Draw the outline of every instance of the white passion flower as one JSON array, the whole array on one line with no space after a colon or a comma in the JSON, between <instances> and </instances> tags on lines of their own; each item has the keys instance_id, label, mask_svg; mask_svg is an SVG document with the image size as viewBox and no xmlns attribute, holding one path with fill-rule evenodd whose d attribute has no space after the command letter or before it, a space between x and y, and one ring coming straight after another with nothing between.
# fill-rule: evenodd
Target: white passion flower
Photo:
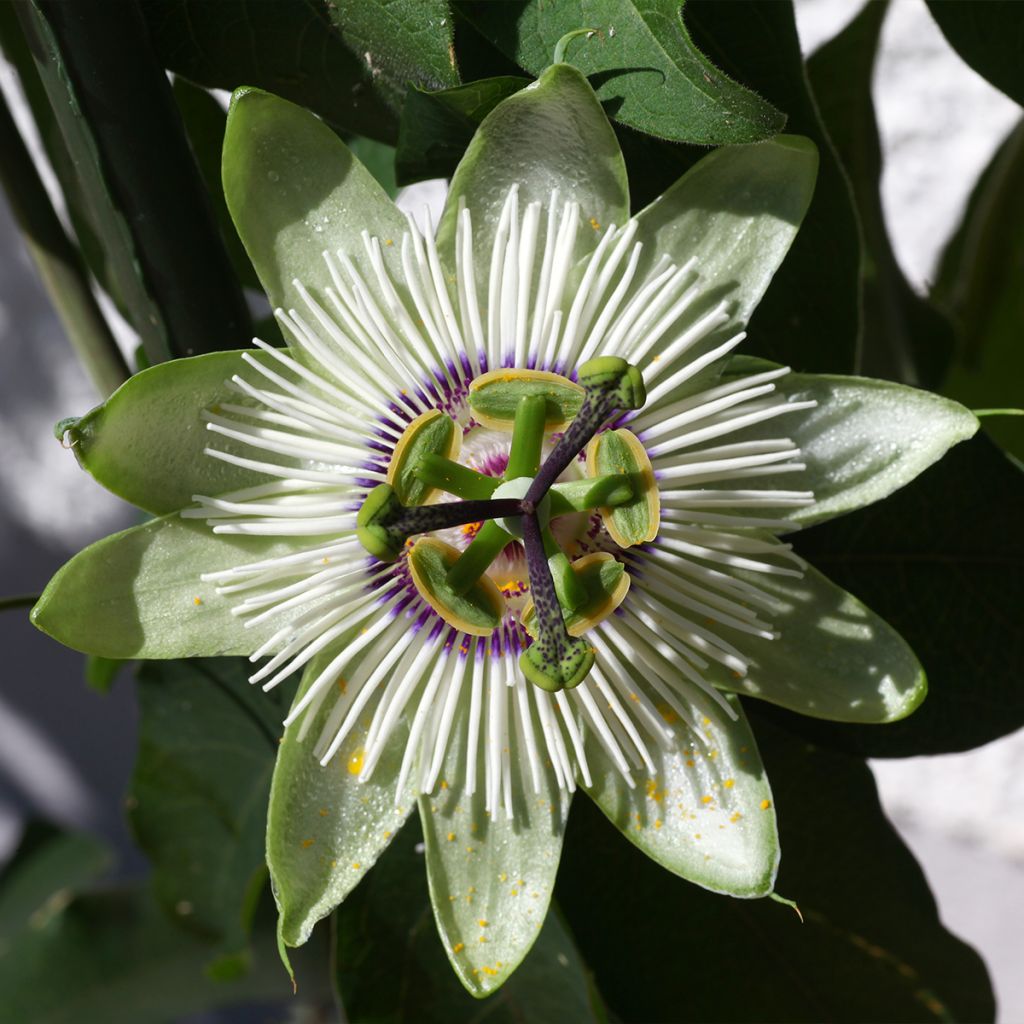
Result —
<instances>
[{"instance_id":1,"label":"white passion flower","mask_svg":"<svg viewBox=\"0 0 1024 1024\"><path fill-rule=\"evenodd\" d=\"M734 570L799 578L804 563L771 532L792 527L777 511L812 504L810 491L761 486L766 474L800 473L799 449L785 436L737 440L737 430L801 413L815 402L786 400L774 386L786 369L691 385L743 341L743 332L705 344L728 319L726 299L709 305L694 259L679 267L666 258L639 280L637 224L591 225L576 202L519 205L517 186L509 188L489 252L475 254L472 210L458 212L455 283L446 278L433 236L421 234L411 217L401 238L361 237L372 275L362 275L345 250L323 254L330 279L323 306L296 280L304 308L276 312L292 351L256 342L269 358L243 357L248 369L228 383L240 398L202 414L215 439L205 455L266 475L268 483L219 496L198 495L182 516L204 519L216 534L309 538L306 548L203 575L247 625L270 622L275 630L250 655L260 666L250 679L270 690L328 650L287 717L325 767L341 753L360 782L373 777L400 723L407 730L393 797L438 791L455 731L465 756L457 783L468 798L481 789L486 814L512 819L523 800L540 793L542 775L565 794L613 771L631 788L635 772L655 774L651 750L685 740L703 760L715 748L709 717L733 722L738 712L704 675L712 661L740 680L747 674L743 637L773 638L771 595ZM712 762L704 786L730 815L738 809ZM581 232L601 234L581 274L572 274ZM401 274L388 272L380 253L392 244L401 252ZM476 295L477 263L487 267L487 297ZM240 442L247 456L220 450L217 436Z\"/></svg>"},{"instance_id":2,"label":"white passion flower","mask_svg":"<svg viewBox=\"0 0 1024 1024\"><path fill-rule=\"evenodd\" d=\"M302 671L275 764L266 849L285 945L297 945L352 890L417 807L434 916L451 963L468 989L480 996L500 986L528 951L546 917L573 791L584 789L623 835L672 872L715 891L748 897L771 893L779 855L773 798L738 693L835 721L885 722L910 714L926 693L922 670L904 641L872 612L801 561L777 535L884 498L977 428L976 420L953 402L884 382L804 375L732 354L807 209L817 167L813 144L795 137L713 151L649 207L631 216L622 153L592 89L575 68L558 63L484 119L455 174L436 236L406 219L330 129L299 107L252 89L234 94L225 140L224 183L231 214L275 310L286 344L177 360L139 373L94 412L66 426L66 442L97 480L158 518L89 546L56 574L33 613L35 623L69 646L114 658L249 655L255 684L272 689Z\"/></svg>"}]
</instances>

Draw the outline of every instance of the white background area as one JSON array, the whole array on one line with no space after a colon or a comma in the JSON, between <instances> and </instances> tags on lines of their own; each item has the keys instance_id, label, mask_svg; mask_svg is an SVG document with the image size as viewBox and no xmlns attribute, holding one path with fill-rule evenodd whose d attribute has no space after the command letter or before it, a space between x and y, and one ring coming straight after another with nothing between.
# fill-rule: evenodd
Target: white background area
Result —
<instances>
[{"instance_id":1,"label":"white background area","mask_svg":"<svg viewBox=\"0 0 1024 1024\"><path fill-rule=\"evenodd\" d=\"M2 593L37 591L60 563L85 543L130 524L132 511L93 482L53 438L52 425L60 418L85 412L98 400L62 334L4 206L0 210L0 514L5 522L0 538ZM1019 734L964 754L873 763L885 808L922 865L935 892L944 923L982 952L992 971L1003 1024L1024 1021L1024 951L1020 921L1024 900L1024 735ZM979 172L1021 114L1020 109L964 65L946 43L921 0L894 0L887 18L874 86L885 155L884 206L898 259L915 287L924 289ZM80 659L39 635L15 612L0 615L0 643L4 652L0 691L0 861L13 847L28 813L111 835L135 870L116 799L125 788L134 755L135 710L130 688L122 682L108 698L93 695L82 684ZM798 23L806 53L836 33L860 9L856 0L797 0ZM12 98L13 76L0 60L0 82ZM120 329L125 348L133 347L129 330Z\"/></svg>"}]
</instances>

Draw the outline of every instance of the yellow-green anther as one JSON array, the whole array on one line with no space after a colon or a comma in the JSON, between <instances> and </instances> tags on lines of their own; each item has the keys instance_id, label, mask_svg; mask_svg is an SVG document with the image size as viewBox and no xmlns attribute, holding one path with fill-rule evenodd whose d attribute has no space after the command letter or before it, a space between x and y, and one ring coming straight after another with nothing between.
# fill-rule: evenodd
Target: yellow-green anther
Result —
<instances>
[{"instance_id":1,"label":"yellow-green anther","mask_svg":"<svg viewBox=\"0 0 1024 1024\"><path fill-rule=\"evenodd\" d=\"M482 524L476 535L447 573L447 584L455 594L463 594L485 573L494 559L513 538L495 522L487 521Z\"/></svg>"},{"instance_id":2,"label":"yellow-green anther","mask_svg":"<svg viewBox=\"0 0 1024 1024\"><path fill-rule=\"evenodd\" d=\"M545 398L539 395L525 395L520 398L516 409L511 446L505 476L508 481L520 477L533 477L538 471L545 431L547 404Z\"/></svg>"},{"instance_id":3,"label":"yellow-green anther","mask_svg":"<svg viewBox=\"0 0 1024 1024\"><path fill-rule=\"evenodd\" d=\"M542 529L542 539L544 548L559 604L566 613L576 611L587 599L587 592L578 578L567 555L560 547L549 529Z\"/></svg>"},{"instance_id":4,"label":"yellow-green anther","mask_svg":"<svg viewBox=\"0 0 1024 1024\"><path fill-rule=\"evenodd\" d=\"M629 475L621 473L611 473L599 477L555 483L550 492L552 517L590 510L600 507L615 507L628 502L633 499L635 491Z\"/></svg>"},{"instance_id":5,"label":"yellow-green anther","mask_svg":"<svg viewBox=\"0 0 1024 1024\"><path fill-rule=\"evenodd\" d=\"M429 454L421 457L413 468L414 475L428 485L467 500L483 500L491 497L500 480L496 478L487 476L442 456L434 454Z\"/></svg>"}]
</instances>

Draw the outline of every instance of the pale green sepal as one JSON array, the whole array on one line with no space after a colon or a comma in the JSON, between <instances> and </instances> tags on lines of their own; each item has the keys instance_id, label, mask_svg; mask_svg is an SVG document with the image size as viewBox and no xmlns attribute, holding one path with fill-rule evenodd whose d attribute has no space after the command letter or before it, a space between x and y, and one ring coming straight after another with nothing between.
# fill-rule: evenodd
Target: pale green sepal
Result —
<instances>
[{"instance_id":1,"label":"pale green sepal","mask_svg":"<svg viewBox=\"0 0 1024 1024\"><path fill-rule=\"evenodd\" d=\"M216 594L215 585L199 579L202 573L224 570L260 559L284 556L309 546L310 538L281 539L214 534L204 521L188 520L172 514L106 537L79 552L54 575L31 613L32 623L61 643L85 653L106 657L155 659L250 654L281 625L269 622L248 630L230 610L238 602Z\"/></svg>"},{"instance_id":2,"label":"pale green sepal","mask_svg":"<svg viewBox=\"0 0 1024 1024\"><path fill-rule=\"evenodd\" d=\"M555 64L544 71L536 82L501 102L481 123L453 176L438 234L438 244L443 257L453 266L457 217L462 202L471 212L478 295L486 297L491 250L503 205L511 187L518 184L520 215L531 202L539 202L547 210L552 190L559 189L559 203L574 201L580 204L581 227L578 235L576 259L593 249L610 223L622 227L629 216L629 193L624 160L606 116L585 76L568 64Z\"/></svg>"},{"instance_id":3,"label":"pale green sepal","mask_svg":"<svg viewBox=\"0 0 1024 1024\"><path fill-rule=\"evenodd\" d=\"M802 136L780 135L769 141L751 145L722 147L705 156L669 189L637 215L637 241L644 245L636 280L641 283L665 255L680 267L693 258L701 293L653 352L652 356L723 300L728 301L728 319L682 356L687 362L727 340L743 329L790 248L812 197L818 168L818 155L814 143Z\"/></svg>"},{"instance_id":4,"label":"pale green sepal","mask_svg":"<svg viewBox=\"0 0 1024 1024\"><path fill-rule=\"evenodd\" d=\"M787 436L800 448L806 472L757 478L759 489L796 489L814 491L814 504L790 510L785 517L799 525L811 525L877 502L910 482L956 444L973 436L980 425L976 416L961 404L930 392L887 381L845 376L793 373L776 381L776 390L791 402L817 401L817 408L802 410L729 435L732 441ZM732 359L726 371L754 372L772 366L761 361Z\"/></svg>"},{"instance_id":5,"label":"pale green sepal","mask_svg":"<svg viewBox=\"0 0 1024 1024\"><path fill-rule=\"evenodd\" d=\"M253 448L208 431L199 413L224 401L247 406L251 401L228 387L231 377L247 370L241 351L205 354L158 364L131 377L103 403L75 421L64 421L63 443L71 447L81 465L103 486L131 503L157 516L192 505L194 494L217 495L265 482L266 477L203 454L208 445L233 454L253 458ZM249 354L261 363L271 361L265 353L253 349ZM259 377L250 367L248 377Z\"/></svg>"},{"instance_id":6,"label":"pale green sepal","mask_svg":"<svg viewBox=\"0 0 1024 1024\"><path fill-rule=\"evenodd\" d=\"M771 791L751 729L738 700L729 699L738 716L734 722L716 707L713 718L703 717L700 738L678 719L670 723L676 734L669 750L650 742L649 749L657 771L650 777L643 768L634 772L635 786L631 789L592 735L587 739L587 751L595 782L587 792L623 835L659 864L675 874L712 891L744 898L765 896L772 891L779 860L779 841Z\"/></svg>"},{"instance_id":7,"label":"pale green sepal","mask_svg":"<svg viewBox=\"0 0 1024 1024\"><path fill-rule=\"evenodd\" d=\"M430 895L439 935L455 972L470 993L479 998L496 991L519 965L541 931L552 893L571 796L559 789L548 767L541 773L539 793L534 791L525 754L514 731L509 729L515 815L510 822L501 811L492 817L485 810L484 759L478 758L476 794L467 797L464 788L467 737L466 700L454 725L440 789L431 796L420 796L419 810L423 828Z\"/></svg>"},{"instance_id":8,"label":"pale green sepal","mask_svg":"<svg viewBox=\"0 0 1024 1024\"><path fill-rule=\"evenodd\" d=\"M364 230L380 239L385 260L399 266L397 255L407 222L372 175L328 126L299 106L257 89L241 88L233 94L226 125L222 167L224 191L231 216L273 307L305 309L292 281L295 277L316 293L331 280L321 252L341 249L372 278L360 233Z\"/></svg>"},{"instance_id":9,"label":"pale green sepal","mask_svg":"<svg viewBox=\"0 0 1024 1024\"><path fill-rule=\"evenodd\" d=\"M340 904L377 860L405 822L416 802L410 786L396 805L396 781L408 735L408 726L400 721L369 780L358 781L367 729L379 701L375 698L331 762L323 767L313 750L345 682L339 678L307 728L302 717L287 727L278 750L269 800L267 831L267 860L278 910L280 941L289 947L306 943L315 924ZM307 667L294 700L298 701L312 682L343 647L340 643L314 658ZM343 642L350 643L358 631Z\"/></svg>"},{"instance_id":10,"label":"pale green sepal","mask_svg":"<svg viewBox=\"0 0 1024 1024\"><path fill-rule=\"evenodd\" d=\"M774 606L763 614L780 635L775 640L737 634L721 626L711 626L739 647L750 664L746 677L738 677L730 670L713 662L704 676L716 686L769 701L808 716L830 720L865 723L886 723L905 717L918 707L927 694L927 676L911 648L893 628L858 600L809 566L802 579L733 570L733 574L769 594Z\"/></svg>"}]
</instances>

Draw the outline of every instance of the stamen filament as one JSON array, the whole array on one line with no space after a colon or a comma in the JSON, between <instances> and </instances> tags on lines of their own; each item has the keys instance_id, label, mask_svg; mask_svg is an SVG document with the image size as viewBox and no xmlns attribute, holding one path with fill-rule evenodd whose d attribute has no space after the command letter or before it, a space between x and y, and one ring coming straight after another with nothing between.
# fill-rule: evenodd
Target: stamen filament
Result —
<instances>
[{"instance_id":1,"label":"stamen filament","mask_svg":"<svg viewBox=\"0 0 1024 1024\"><path fill-rule=\"evenodd\" d=\"M539 469L541 452L544 437L547 406L545 398L538 395L527 395L520 399L516 409L511 446L505 476L507 480L523 477L533 477Z\"/></svg>"},{"instance_id":2,"label":"stamen filament","mask_svg":"<svg viewBox=\"0 0 1024 1024\"><path fill-rule=\"evenodd\" d=\"M447 583L456 594L464 594L486 571L497 556L513 538L494 521L488 521L483 523L476 535L447 573Z\"/></svg>"},{"instance_id":3,"label":"stamen filament","mask_svg":"<svg viewBox=\"0 0 1024 1024\"><path fill-rule=\"evenodd\" d=\"M488 500L501 482L499 478L489 477L443 456L431 453L423 456L412 469L413 474L426 484L467 500Z\"/></svg>"}]
</instances>

